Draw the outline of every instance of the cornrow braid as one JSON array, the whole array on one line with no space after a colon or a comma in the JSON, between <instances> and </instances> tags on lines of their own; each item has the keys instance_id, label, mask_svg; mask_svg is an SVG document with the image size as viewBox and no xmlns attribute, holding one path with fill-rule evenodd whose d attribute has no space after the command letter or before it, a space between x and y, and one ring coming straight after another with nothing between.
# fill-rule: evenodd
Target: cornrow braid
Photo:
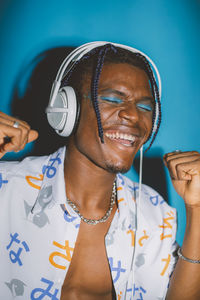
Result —
<instances>
[{"instance_id":1,"label":"cornrow braid","mask_svg":"<svg viewBox=\"0 0 200 300\"><path fill-rule=\"evenodd\" d=\"M100 48L97 59L96 67L93 78L92 79L91 90L91 94L93 102L94 108L96 114L97 120L98 129L98 133L102 143L104 143L103 132L103 130L101 122L101 117L99 109L98 96L98 90L99 80L102 69L104 62L105 57L107 52L111 50L112 50L116 53L117 50L110 44L107 44Z\"/></svg>"},{"instance_id":2,"label":"cornrow braid","mask_svg":"<svg viewBox=\"0 0 200 300\"><path fill-rule=\"evenodd\" d=\"M155 102L154 107L154 112L153 116L152 123L153 124L151 132L146 142L152 137L151 141L148 147L145 151L146 152L150 149L157 135L161 122L161 115L162 115L161 111L161 107L160 96L157 84L151 67L149 63L145 57L139 53L136 53L136 56L140 59L141 59L149 75L149 79L153 90L154 98ZM158 115L157 124L155 124L156 128L156 130L157 131L153 132L155 120L156 118L156 102L158 106Z\"/></svg>"},{"instance_id":3,"label":"cornrow braid","mask_svg":"<svg viewBox=\"0 0 200 300\"><path fill-rule=\"evenodd\" d=\"M145 152L149 150L151 147L157 135L158 131L160 127L162 115L161 108L160 96L159 92L158 87L154 78L155 77L151 77L153 78L153 86L155 91L157 102L158 109L158 113L157 120L155 120L156 116L155 111L154 109L153 124L151 132L149 137L148 140L151 138L151 141ZM154 126L156 126L156 128L155 132L153 132ZM152 72L150 65L149 67L151 71ZM158 124L154 124L156 121L157 123Z\"/></svg>"}]
</instances>

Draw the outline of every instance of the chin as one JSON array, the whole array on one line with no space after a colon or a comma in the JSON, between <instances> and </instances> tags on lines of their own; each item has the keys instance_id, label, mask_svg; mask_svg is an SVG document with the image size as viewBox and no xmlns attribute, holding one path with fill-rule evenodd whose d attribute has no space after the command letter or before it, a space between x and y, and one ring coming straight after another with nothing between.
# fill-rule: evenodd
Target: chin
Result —
<instances>
[{"instance_id":1,"label":"chin","mask_svg":"<svg viewBox=\"0 0 200 300\"><path fill-rule=\"evenodd\" d=\"M127 153L122 155L122 153L114 153L114 151L111 152L111 151L109 151L109 155L105 155L104 158L104 164L105 168L108 172L115 173L125 173L129 171L133 164L134 159L135 157L136 151L133 153ZM111 155L110 156L110 152L113 154Z\"/></svg>"},{"instance_id":2,"label":"chin","mask_svg":"<svg viewBox=\"0 0 200 300\"><path fill-rule=\"evenodd\" d=\"M108 172L116 174L117 173L124 173L128 172L131 167L131 165L129 166L121 165L115 164L111 162L106 162L106 169Z\"/></svg>"}]
</instances>

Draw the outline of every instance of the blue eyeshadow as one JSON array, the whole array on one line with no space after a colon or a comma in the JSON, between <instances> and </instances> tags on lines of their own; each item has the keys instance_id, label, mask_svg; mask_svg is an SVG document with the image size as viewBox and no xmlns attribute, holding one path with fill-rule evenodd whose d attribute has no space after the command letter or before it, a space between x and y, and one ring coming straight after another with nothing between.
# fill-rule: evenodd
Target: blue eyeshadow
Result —
<instances>
[{"instance_id":1,"label":"blue eyeshadow","mask_svg":"<svg viewBox=\"0 0 200 300\"><path fill-rule=\"evenodd\" d=\"M106 101L114 103L122 103L123 101L123 100L118 98L112 97L106 97L100 96L100 99Z\"/></svg>"}]
</instances>

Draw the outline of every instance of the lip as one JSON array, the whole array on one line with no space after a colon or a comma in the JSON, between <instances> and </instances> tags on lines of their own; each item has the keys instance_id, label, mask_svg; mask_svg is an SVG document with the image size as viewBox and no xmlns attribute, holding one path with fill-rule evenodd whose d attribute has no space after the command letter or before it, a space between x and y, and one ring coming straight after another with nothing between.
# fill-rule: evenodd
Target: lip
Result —
<instances>
[{"instance_id":1,"label":"lip","mask_svg":"<svg viewBox=\"0 0 200 300\"><path fill-rule=\"evenodd\" d=\"M125 125L121 125L121 124L119 125L114 125L106 126L104 127L103 125L103 129L104 133L109 132L118 132L116 131L128 134L133 135L139 138L141 136L140 131L138 128L135 128L131 126Z\"/></svg>"},{"instance_id":2,"label":"lip","mask_svg":"<svg viewBox=\"0 0 200 300\"><path fill-rule=\"evenodd\" d=\"M122 127L124 128L120 128L110 129L104 130L104 135L109 141L114 142L114 143L127 148L131 148L135 147L136 143L137 145L138 143L141 138L138 132L133 132L133 130L126 128Z\"/></svg>"}]
</instances>

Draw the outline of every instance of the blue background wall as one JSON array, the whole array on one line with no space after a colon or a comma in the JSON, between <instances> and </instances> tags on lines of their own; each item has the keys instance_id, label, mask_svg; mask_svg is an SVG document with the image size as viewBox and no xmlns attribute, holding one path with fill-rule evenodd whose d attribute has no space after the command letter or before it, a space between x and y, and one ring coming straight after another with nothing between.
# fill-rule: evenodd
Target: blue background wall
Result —
<instances>
[{"instance_id":1,"label":"blue background wall","mask_svg":"<svg viewBox=\"0 0 200 300\"><path fill-rule=\"evenodd\" d=\"M200 92L199 77L200 61L199 57L200 49L200 2L193 0L137 0L115 1L103 0L99 1L47 0L25 0L11 1L1 0L0 5L0 110L10 114L10 105L14 84L21 71L39 54L48 49L59 46L75 46L94 40L107 40L127 44L146 52L156 63L161 74L163 87L162 105L163 109L163 122L157 139L152 149L147 155L151 157L159 151L159 155L177 149L186 150L199 149L199 121L200 103L199 98ZM177 240L181 245L183 237L185 222L184 203L173 189L166 171L169 203L178 209L178 231ZM127 175L135 179L136 175L132 169ZM30 147L27 147L24 153L28 153Z\"/></svg>"}]
</instances>

